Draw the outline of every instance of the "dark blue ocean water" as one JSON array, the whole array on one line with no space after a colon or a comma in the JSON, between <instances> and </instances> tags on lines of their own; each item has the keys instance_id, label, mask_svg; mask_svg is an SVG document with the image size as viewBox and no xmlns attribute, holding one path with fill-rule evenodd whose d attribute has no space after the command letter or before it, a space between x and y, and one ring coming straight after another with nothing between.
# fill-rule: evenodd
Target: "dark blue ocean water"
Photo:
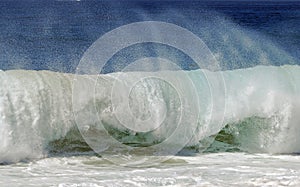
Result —
<instances>
[{"instance_id":1,"label":"dark blue ocean water","mask_svg":"<svg viewBox=\"0 0 300 187\"><path fill-rule=\"evenodd\" d=\"M286 2L271 1L265 2L259 1L255 2L197 1L165 1L161 2L139 1L51 1L44 2L39 1L0 1L0 69L6 70L11 69L34 69L39 70L43 69L66 72L74 72L83 54L94 41L107 32L122 25L139 21L152 20L170 22L186 28L200 37L217 57L223 69L239 68L261 64L272 64L276 65L289 64L300 64L300 2ZM185 69L193 69L191 60L179 51L167 46L151 43L147 45L140 45L121 51L113 57L112 61L127 65L131 61L144 56L163 56L176 61ZM110 66L106 72L113 71Z\"/></svg>"}]
</instances>

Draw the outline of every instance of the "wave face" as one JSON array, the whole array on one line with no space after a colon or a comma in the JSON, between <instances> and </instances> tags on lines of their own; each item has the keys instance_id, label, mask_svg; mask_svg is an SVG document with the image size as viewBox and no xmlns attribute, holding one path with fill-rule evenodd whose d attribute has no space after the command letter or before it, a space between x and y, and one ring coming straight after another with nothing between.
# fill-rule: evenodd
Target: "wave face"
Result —
<instances>
[{"instance_id":1,"label":"wave face","mask_svg":"<svg viewBox=\"0 0 300 187\"><path fill-rule=\"evenodd\" d=\"M100 75L95 83L95 75L77 75L76 80L79 87L72 90L75 75L45 71L36 71L14 70L0 72L0 162L4 163L44 157L52 153L63 153L71 150L81 152L90 151L89 147L78 131L76 126L87 127L87 133L91 139L95 138L105 146L115 146L101 137L101 132L105 130L113 137L122 143L133 146L147 146L162 142L168 138L177 127L171 125L182 119L186 127L196 125L196 132L189 134L182 132L187 137L193 137L185 147L200 148L208 138L215 137L217 142L226 144L243 151L254 152L283 153L300 153L300 119L299 115L300 107L300 66L285 65L287 66L257 66L253 68L219 72L212 72L205 70L152 72L154 73L136 72L116 73ZM162 73L167 78L176 80L179 85L189 85L186 76L193 82L199 102L199 113L198 120L192 121L187 118L180 119L180 99L174 88L163 81L152 79L142 81L140 85L134 87L129 95L123 91L130 80L146 75L156 76ZM119 111L124 111L124 105L130 106L131 114L142 121L151 117L152 123L147 124L149 129L139 129L146 132L135 132L125 127L122 123L137 123L131 118L122 115L123 119L111 117ZM111 93L114 89L129 100L116 99L112 101ZM77 110L73 112L72 98L75 94L81 100L76 100ZM213 143L210 149L219 150L220 144ZM103 125L100 129L95 123L97 117ZM95 93L85 93L91 87L95 88ZM97 112L95 116L90 115L95 105ZM167 124L162 128L157 128L163 120ZM218 103L224 100L224 107L218 107ZM220 86L220 80L225 84L225 91ZM222 75L222 80L213 78ZM189 110L187 105L182 109ZM192 96L188 100L196 100Z\"/></svg>"},{"instance_id":2,"label":"wave face","mask_svg":"<svg viewBox=\"0 0 300 187\"><path fill-rule=\"evenodd\" d=\"M1 156L0 160L4 162L14 162L16 161L43 157L47 150L45 150L47 144L51 141L57 139L65 135L74 124L72 120L71 91L71 83L69 77L63 74L44 71L2 71L0 74L1 79L0 100L0 126L1 124L0 133L1 140L0 149Z\"/></svg>"}]
</instances>

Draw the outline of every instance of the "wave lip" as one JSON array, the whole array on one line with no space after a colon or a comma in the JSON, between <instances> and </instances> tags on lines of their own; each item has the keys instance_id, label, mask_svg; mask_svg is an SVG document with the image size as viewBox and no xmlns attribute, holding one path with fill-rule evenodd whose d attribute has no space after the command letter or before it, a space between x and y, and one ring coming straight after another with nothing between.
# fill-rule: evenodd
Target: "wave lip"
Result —
<instances>
[{"instance_id":1,"label":"wave lip","mask_svg":"<svg viewBox=\"0 0 300 187\"><path fill-rule=\"evenodd\" d=\"M204 140L217 134L224 129L231 138L231 144L241 150L251 152L286 153L300 153L299 137L300 131L299 120L300 102L299 98L300 94L300 67L295 65L279 66L259 66L252 68L218 72L210 72L206 70L197 70L184 72L193 82L197 91L200 108L197 129L190 143L185 146L197 149L202 146ZM64 139L63 147L74 146L78 152L90 150L77 132L70 136L76 127L72 109L72 83L75 75L45 71L10 70L0 72L0 149L0 161L3 163L44 157L51 152L60 152L52 149L62 149L62 146L52 146L56 143ZM101 148L116 145L102 138L102 132L107 131L117 140L131 146L149 146L165 141L173 129L169 127L142 133L137 133L122 126L111 118L107 118L115 111L109 98L113 84L120 74L124 77L138 76L146 72L127 72L102 75L97 78L96 93L86 94L85 87L95 87L94 75L87 75L75 76L82 84L81 89L75 90L77 94L83 94L80 101L82 120L86 126L91 139L96 138L96 142L101 142ZM218 86L208 87L204 73L212 77L216 73L222 73L226 85L225 110L214 111L214 116L224 115L224 119L220 126L214 119L207 121L210 109L209 92L220 93ZM155 90L159 91L162 101L156 102L140 101L145 106L152 104L159 114L163 114L167 108L176 108L178 104L172 94L172 89L160 82L151 81L147 84L153 84ZM130 98L133 102L140 99L141 94L145 96L145 87L141 87L141 91L137 88ZM169 77L176 77L180 84L186 84L178 72L155 72L162 73ZM141 105L132 103L130 107L138 116L145 111ZM84 115L95 109L96 105L97 115L85 119ZM106 129L101 128L93 123L99 116ZM172 120L178 120L176 111L168 111L174 114ZM187 121L185 125L190 125L191 121ZM190 136L183 131L183 135ZM222 92L219 97L224 97ZM147 118L147 114L141 117Z\"/></svg>"}]
</instances>

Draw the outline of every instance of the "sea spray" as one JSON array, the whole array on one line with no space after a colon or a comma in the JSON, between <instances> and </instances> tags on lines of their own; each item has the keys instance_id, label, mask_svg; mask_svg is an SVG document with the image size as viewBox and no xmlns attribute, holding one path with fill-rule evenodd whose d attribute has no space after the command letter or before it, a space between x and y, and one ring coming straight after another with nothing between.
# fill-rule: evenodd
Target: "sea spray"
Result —
<instances>
[{"instance_id":1,"label":"sea spray","mask_svg":"<svg viewBox=\"0 0 300 187\"><path fill-rule=\"evenodd\" d=\"M214 125L212 118L209 122L205 120L210 113L209 100L206 100L210 92L219 92L218 87L208 87L204 74L212 76L216 73L203 70L184 71L194 83L199 99L199 105L203 107L200 112L196 131L191 140L185 147L196 146L206 138L218 134L226 125L230 125L234 143L242 150L251 152L288 153L300 152L300 148L298 135L300 131L299 118L300 103L299 99L300 87L299 76L300 70L299 66L259 66L252 68L221 72L226 86L226 94L219 97L225 97L225 110L215 111L215 116L224 115L224 119L221 124ZM10 70L12 71L1 71L0 108L1 132L0 158L1 162L16 162L22 160L45 157L49 152L49 145L54 141L64 138L70 130L76 128L72 107L72 85L75 75L44 71ZM140 133L129 130L125 127L104 118L105 125L111 129L112 136L125 144L137 146L148 146L162 142L170 135L169 128L151 131L147 133ZM96 103L98 114L95 118L107 115L114 112L110 102L112 85L120 73L114 73L99 76L96 89L102 91L82 96L82 106L83 112L88 112ZM159 98L165 99L162 103L166 104L172 101L170 89L159 82L155 87L165 96ZM82 82L82 86L91 86L95 87L95 83L91 77L96 75L77 75L76 78ZM111 146L109 142L102 140L100 134L95 133L93 138L98 142ZM152 74L166 73L168 77L179 76L177 71L170 72L148 72ZM146 72L126 72L127 76L137 76ZM136 90L136 95L131 95L131 100L137 101L139 90ZM91 127L94 120L89 118ZM135 108L136 113L142 109ZM73 90L80 94L81 90ZM157 107L159 111L165 107ZM151 81L146 84L156 84ZM104 129L97 129L99 133ZM176 102L172 105L180 105ZM143 87L141 94L145 91ZM137 104L132 107L139 107ZM93 137L93 132L89 133ZM192 135L182 133L187 136Z\"/></svg>"}]
</instances>

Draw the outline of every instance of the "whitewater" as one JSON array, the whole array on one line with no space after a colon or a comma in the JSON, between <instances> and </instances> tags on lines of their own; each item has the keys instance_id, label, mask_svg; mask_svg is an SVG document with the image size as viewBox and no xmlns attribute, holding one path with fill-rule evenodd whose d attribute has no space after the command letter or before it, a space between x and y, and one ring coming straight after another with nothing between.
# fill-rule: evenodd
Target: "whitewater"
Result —
<instances>
[{"instance_id":1,"label":"whitewater","mask_svg":"<svg viewBox=\"0 0 300 187\"><path fill-rule=\"evenodd\" d=\"M174 131L184 136L172 137L172 141L178 141L186 140L183 149L192 150L197 153L205 151L219 152L236 150L251 153L294 154L300 152L299 124L300 98L300 67L296 65L286 65L282 66L258 66L250 68L213 72L206 70L146 72L124 72L96 75L79 75L47 71L19 70L0 71L0 162L4 164L35 160L47 157L51 158L54 152L66 157L72 151L72 156L95 155L94 150L101 155L100 149L114 150L120 147L106 138L109 135L125 145L133 145L137 147L147 147L163 143L172 147L172 142L167 141ZM188 106L183 105L189 101L199 107L197 118L188 115L190 112ZM196 97L192 94L186 98L180 98L180 90L179 85L189 86L187 93L195 91ZM137 124L137 119L148 124L147 128L135 126L124 126L125 123ZM126 111L128 106L131 111L131 115L116 116L119 111ZM184 110L188 110L187 116L180 118ZM176 126L176 121L181 121L182 126ZM126 85L130 85L130 92L126 91ZM167 83L173 81L179 83L175 85ZM129 83L133 81L137 83L133 86ZM119 97L114 97L114 93L118 93ZM147 119L151 119L151 123L147 123ZM93 93L87 92L92 88ZM96 125L97 119L101 124Z\"/></svg>"},{"instance_id":2,"label":"whitewater","mask_svg":"<svg viewBox=\"0 0 300 187\"><path fill-rule=\"evenodd\" d=\"M55 1L48 2L0 1L0 186L57 186L61 187L122 186L225 186L300 186L300 129L299 124L300 98L300 67L299 2L255 1L155 1ZM150 27L139 30L129 30L102 42L104 37L127 25L153 22ZM195 37L186 37L154 22L181 27ZM130 45L122 45L135 38L141 42ZM204 42L199 48L198 38ZM141 33L147 40L142 42ZM116 46L125 46L116 51ZM164 42L169 38L169 44Z\"/></svg>"}]
</instances>

